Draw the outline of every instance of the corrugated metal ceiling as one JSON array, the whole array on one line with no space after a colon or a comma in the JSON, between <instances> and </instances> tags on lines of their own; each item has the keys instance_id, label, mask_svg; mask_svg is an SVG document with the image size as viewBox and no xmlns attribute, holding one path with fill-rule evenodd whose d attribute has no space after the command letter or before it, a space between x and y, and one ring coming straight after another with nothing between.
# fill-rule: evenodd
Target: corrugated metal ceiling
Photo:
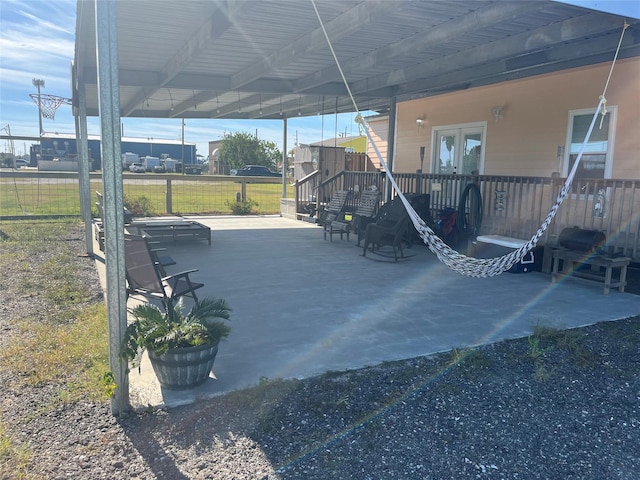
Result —
<instances>
[{"instance_id":1,"label":"corrugated metal ceiling","mask_svg":"<svg viewBox=\"0 0 640 480\"><path fill-rule=\"evenodd\" d=\"M240 0L189 0L182 2L137 1L117 2L121 116L146 117L223 118L279 118L301 114L314 116L323 100L327 111L334 112L337 99L338 112L354 111L310 1ZM398 101L538 74L612 59L623 24L623 18L550 1L500 1L316 0L316 5L356 100L368 109L386 112L394 95ZM79 0L77 10L75 69L87 87L87 115L98 115L96 80L94 2ZM632 20L620 54L621 58L640 54L640 37L637 20Z\"/></svg>"}]
</instances>

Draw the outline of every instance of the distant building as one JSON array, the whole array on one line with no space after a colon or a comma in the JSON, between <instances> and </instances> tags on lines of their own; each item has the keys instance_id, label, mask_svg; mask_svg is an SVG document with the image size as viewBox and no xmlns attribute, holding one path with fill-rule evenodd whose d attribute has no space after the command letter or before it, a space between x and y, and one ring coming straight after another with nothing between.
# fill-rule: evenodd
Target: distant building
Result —
<instances>
[{"instance_id":1,"label":"distant building","mask_svg":"<svg viewBox=\"0 0 640 480\"><path fill-rule=\"evenodd\" d=\"M142 157L147 156L159 157L164 156L180 161L187 165L197 163L196 156L196 145L191 143L183 143L179 140L137 138L131 137L121 137L121 151L116 161L120 162L120 154L128 152L137 154ZM39 145L31 145L31 165L49 161L64 162L51 169L77 171L76 165L78 152L75 134L44 134ZM100 137L96 135L88 135L88 146L93 169L102 169L102 164ZM39 168L47 169L45 165Z\"/></svg>"},{"instance_id":2,"label":"distant building","mask_svg":"<svg viewBox=\"0 0 640 480\"><path fill-rule=\"evenodd\" d=\"M347 153L366 153L367 145L367 137L363 135L359 136L347 136L328 139L318 142L311 143L310 146L335 147L343 147Z\"/></svg>"},{"instance_id":3,"label":"distant building","mask_svg":"<svg viewBox=\"0 0 640 480\"><path fill-rule=\"evenodd\" d=\"M230 168L228 164L223 164L220 158L219 153L219 148L223 140L217 140L213 141L208 141L208 150L209 173L213 174L226 175L230 174Z\"/></svg>"},{"instance_id":4,"label":"distant building","mask_svg":"<svg viewBox=\"0 0 640 480\"><path fill-rule=\"evenodd\" d=\"M293 162L293 175L295 179L299 180L316 171L320 172L318 180L319 183L343 171L376 171L376 167L371 162L365 153L367 147L366 136L345 136L312 143L308 145L301 144L296 147Z\"/></svg>"}]
</instances>

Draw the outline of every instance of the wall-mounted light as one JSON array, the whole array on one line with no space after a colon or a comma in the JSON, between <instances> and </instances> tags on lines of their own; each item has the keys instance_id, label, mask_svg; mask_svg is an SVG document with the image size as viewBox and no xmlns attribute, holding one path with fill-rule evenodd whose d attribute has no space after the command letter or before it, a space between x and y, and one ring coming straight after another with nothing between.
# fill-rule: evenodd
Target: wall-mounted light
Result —
<instances>
[{"instance_id":1,"label":"wall-mounted light","mask_svg":"<svg viewBox=\"0 0 640 480\"><path fill-rule=\"evenodd\" d=\"M425 122L423 117L419 117L416 119L416 123L418 127L418 129L419 129L423 127Z\"/></svg>"},{"instance_id":2,"label":"wall-mounted light","mask_svg":"<svg viewBox=\"0 0 640 480\"><path fill-rule=\"evenodd\" d=\"M493 109L493 114L495 118L496 123L504 117L503 111L503 107L501 106L495 106Z\"/></svg>"}]
</instances>

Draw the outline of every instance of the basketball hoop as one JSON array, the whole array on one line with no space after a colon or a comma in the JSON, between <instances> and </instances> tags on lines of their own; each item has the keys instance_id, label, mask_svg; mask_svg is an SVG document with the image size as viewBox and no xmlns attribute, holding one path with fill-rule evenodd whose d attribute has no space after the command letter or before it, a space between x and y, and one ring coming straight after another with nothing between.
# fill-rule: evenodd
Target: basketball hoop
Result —
<instances>
[{"instance_id":1,"label":"basketball hoop","mask_svg":"<svg viewBox=\"0 0 640 480\"><path fill-rule=\"evenodd\" d=\"M43 117L52 120L54 119L56 111L61 104L71 105L71 99L49 94L28 94L34 102L38 106Z\"/></svg>"}]
</instances>

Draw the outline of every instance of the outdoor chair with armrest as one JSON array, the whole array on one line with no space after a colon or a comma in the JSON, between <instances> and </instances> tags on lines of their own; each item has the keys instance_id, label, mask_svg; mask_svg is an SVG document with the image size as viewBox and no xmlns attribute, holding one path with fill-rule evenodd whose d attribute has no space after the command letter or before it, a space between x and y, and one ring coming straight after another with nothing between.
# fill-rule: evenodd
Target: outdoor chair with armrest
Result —
<instances>
[{"instance_id":1,"label":"outdoor chair with armrest","mask_svg":"<svg viewBox=\"0 0 640 480\"><path fill-rule=\"evenodd\" d=\"M400 198L396 197L395 199L384 204L380 209L374 223L369 223L366 227L364 238L363 256L366 256L367 251L371 245L371 251L374 252L384 246L391 246L393 250L395 261L404 257L402 242L406 236L410 219L405 207Z\"/></svg>"},{"instance_id":2,"label":"outdoor chair with armrest","mask_svg":"<svg viewBox=\"0 0 640 480\"><path fill-rule=\"evenodd\" d=\"M101 192L95 191L97 199L96 205L101 221L103 221L104 215L104 198ZM125 205L124 210L124 223L127 224L131 223L133 220L133 214Z\"/></svg>"},{"instance_id":3,"label":"outdoor chair with armrest","mask_svg":"<svg viewBox=\"0 0 640 480\"><path fill-rule=\"evenodd\" d=\"M96 191L97 202L95 203L99 218L95 222L95 237L98 242L99 247L101 251L104 251L104 198L102 192ZM131 211L124 207L124 219L125 225L130 224L133 220L133 215Z\"/></svg>"},{"instance_id":4,"label":"outdoor chair with armrest","mask_svg":"<svg viewBox=\"0 0 640 480\"><path fill-rule=\"evenodd\" d=\"M195 291L205 284L193 282L188 275L198 270L196 269L185 271L171 275L163 276L161 272L163 271L154 260L146 240L144 237L129 234L125 234L125 264L127 280L127 295L139 294L150 299L160 300L166 306L169 302L173 302L183 296L191 297L197 304L198 300Z\"/></svg>"},{"instance_id":5,"label":"outdoor chair with armrest","mask_svg":"<svg viewBox=\"0 0 640 480\"><path fill-rule=\"evenodd\" d=\"M340 219L344 219L344 211L349 191L343 190L334 192L334 193L318 219L318 223L323 226L325 241L327 233L331 233L331 226L332 222ZM348 231L347 233L347 239L348 237ZM342 232L341 237L342 239Z\"/></svg>"},{"instance_id":6,"label":"outdoor chair with armrest","mask_svg":"<svg viewBox=\"0 0 640 480\"><path fill-rule=\"evenodd\" d=\"M167 255L160 255L160 252L165 252L166 248L157 246L158 242L152 241L145 235L138 235L143 237L145 240L153 261L156 265L162 277L167 276L165 269L165 267L170 266L176 265L175 260L171 256Z\"/></svg>"}]
</instances>

